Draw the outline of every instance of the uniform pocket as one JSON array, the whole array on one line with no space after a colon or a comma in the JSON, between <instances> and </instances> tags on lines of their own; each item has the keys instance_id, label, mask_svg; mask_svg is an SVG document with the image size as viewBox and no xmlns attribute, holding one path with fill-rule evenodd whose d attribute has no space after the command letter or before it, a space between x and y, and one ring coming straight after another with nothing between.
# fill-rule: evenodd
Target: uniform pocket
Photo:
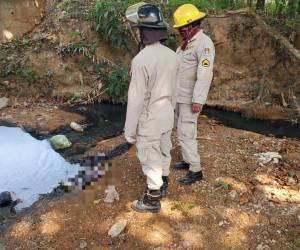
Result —
<instances>
[{"instance_id":1,"label":"uniform pocket","mask_svg":"<svg viewBox=\"0 0 300 250\"><path fill-rule=\"evenodd\" d=\"M197 117L195 113L195 117L193 116L191 117L187 116L181 117L180 124L178 124L179 136L180 137L188 139L193 139L197 137Z\"/></svg>"}]
</instances>

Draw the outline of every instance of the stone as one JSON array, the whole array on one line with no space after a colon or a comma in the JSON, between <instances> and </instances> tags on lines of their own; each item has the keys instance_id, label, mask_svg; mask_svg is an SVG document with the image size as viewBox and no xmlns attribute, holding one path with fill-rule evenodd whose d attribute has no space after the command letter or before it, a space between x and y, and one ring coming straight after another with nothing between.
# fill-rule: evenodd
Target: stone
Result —
<instances>
[{"instance_id":1,"label":"stone","mask_svg":"<svg viewBox=\"0 0 300 250\"><path fill-rule=\"evenodd\" d=\"M232 199L236 199L238 195L237 191L236 190L232 190L229 194L229 195Z\"/></svg>"},{"instance_id":2,"label":"stone","mask_svg":"<svg viewBox=\"0 0 300 250\"><path fill-rule=\"evenodd\" d=\"M83 249L87 247L87 242L84 240L80 240L80 249Z\"/></svg>"},{"instance_id":3,"label":"stone","mask_svg":"<svg viewBox=\"0 0 300 250\"><path fill-rule=\"evenodd\" d=\"M116 190L114 185L109 185L105 191L106 195L105 200L104 198L104 202L108 203L112 203L116 200L119 200L119 194Z\"/></svg>"},{"instance_id":4,"label":"stone","mask_svg":"<svg viewBox=\"0 0 300 250\"><path fill-rule=\"evenodd\" d=\"M0 109L2 109L8 106L8 103L9 99L5 97L1 97L3 98L0 98Z\"/></svg>"},{"instance_id":5,"label":"stone","mask_svg":"<svg viewBox=\"0 0 300 250\"><path fill-rule=\"evenodd\" d=\"M108 237L109 236L113 238L118 236L123 232L127 225L127 220L123 219L120 219L119 221L112 226L108 233Z\"/></svg>"}]
</instances>

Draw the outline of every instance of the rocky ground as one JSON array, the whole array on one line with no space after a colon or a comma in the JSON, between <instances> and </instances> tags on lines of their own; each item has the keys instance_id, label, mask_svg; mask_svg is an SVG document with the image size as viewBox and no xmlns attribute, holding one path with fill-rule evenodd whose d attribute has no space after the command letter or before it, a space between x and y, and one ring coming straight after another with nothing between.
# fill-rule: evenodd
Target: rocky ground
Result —
<instances>
[{"instance_id":1,"label":"rocky ground","mask_svg":"<svg viewBox=\"0 0 300 250\"><path fill-rule=\"evenodd\" d=\"M258 249L299 249L300 245L300 167L300 141L292 139L279 139L223 126L202 115L199 120L199 150L201 154L205 180L188 187L182 187L176 182L185 172L171 172L171 182L167 199L163 199L161 214L140 214L130 210L131 201L141 196L145 188L145 179L136 157L134 148L112 161L112 166L105 176L95 185L87 190L56 197L44 198L12 220L5 222L1 227L0 248L11 249ZM36 104L26 108L22 105L18 108L11 107L1 110L3 120L25 125L39 130L50 131L67 124L71 121L80 121L84 118L46 104ZM88 155L108 151L124 141L123 136L99 142L94 148L89 150ZM254 154L269 151L278 152L282 157L278 164L272 162L262 165ZM123 233L112 239L107 236L109 229L120 219L127 219L127 225ZM111 204L104 201L106 185L116 185L121 199ZM173 144L172 155L173 161L180 160L180 149L173 134Z\"/></svg>"}]
</instances>

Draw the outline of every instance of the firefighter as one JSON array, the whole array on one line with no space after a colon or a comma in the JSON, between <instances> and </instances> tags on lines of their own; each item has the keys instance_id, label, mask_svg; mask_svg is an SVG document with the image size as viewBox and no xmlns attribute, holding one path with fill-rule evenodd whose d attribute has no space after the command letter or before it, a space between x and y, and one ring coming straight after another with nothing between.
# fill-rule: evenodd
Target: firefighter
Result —
<instances>
[{"instance_id":1,"label":"firefighter","mask_svg":"<svg viewBox=\"0 0 300 250\"><path fill-rule=\"evenodd\" d=\"M138 30L140 40L144 47L132 61L131 70L132 75L128 95L128 101L125 128L125 137L128 142L136 144L138 158L142 167L143 172L147 178L147 190L142 199L134 201L132 205L133 209L140 212L159 212L161 208L160 199L166 195L166 190L168 186L168 179L171 157L170 155L171 143L170 137L174 122L174 112L175 104L177 72L179 67L179 59L176 53L160 43L167 38L168 27L164 20L161 12L156 6L151 4L140 3L128 8L126 14L127 18L135 24Z\"/></svg>"},{"instance_id":2,"label":"firefighter","mask_svg":"<svg viewBox=\"0 0 300 250\"><path fill-rule=\"evenodd\" d=\"M171 169L183 169L188 170L187 174L178 181L183 185L189 185L203 178L202 170L200 160L200 156L198 152L197 137L197 124L198 116L201 112L206 101L213 77L213 68L215 53L214 45L211 39L205 34L201 28L201 22L206 15L205 13L200 11L193 4L184 4L175 11L173 16L174 20L174 28L178 29L183 41L177 52L180 58L180 67L178 77L179 85L177 94L176 115L177 136L181 149L182 157L183 161L173 165Z\"/></svg>"}]
</instances>

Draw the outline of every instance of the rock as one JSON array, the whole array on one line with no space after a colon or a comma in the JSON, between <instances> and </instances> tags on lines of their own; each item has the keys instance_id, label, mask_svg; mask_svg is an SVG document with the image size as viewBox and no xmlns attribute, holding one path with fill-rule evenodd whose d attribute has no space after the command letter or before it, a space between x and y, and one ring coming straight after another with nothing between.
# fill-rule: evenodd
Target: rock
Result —
<instances>
[{"instance_id":1,"label":"rock","mask_svg":"<svg viewBox=\"0 0 300 250\"><path fill-rule=\"evenodd\" d=\"M5 246L1 243L0 244L0 250L5 250Z\"/></svg>"},{"instance_id":2,"label":"rock","mask_svg":"<svg viewBox=\"0 0 300 250\"><path fill-rule=\"evenodd\" d=\"M114 185L109 185L107 189L105 190L106 196L104 200L107 203L112 203L116 200L119 200L119 195L117 191L116 190Z\"/></svg>"},{"instance_id":3,"label":"rock","mask_svg":"<svg viewBox=\"0 0 300 250\"><path fill-rule=\"evenodd\" d=\"M232 199L236 199L238 195L237 191L236 190L232 190L229 194L229 195Z\"/></svg>"},{"instance_id":4,"label":"rock","mask_svg":"<svg viewBox=\"0 0 300 250\"><path fill-rule=\"evenodd\" d=\"M261 243L262 244L260 244L255 248L258 250L265 250L270 249L268 245L265 245Z\"/></svg>"},{"instance_id":5,"label":"rock","mask_svg":"<svg viewBox=\"0 0 300 250\"><path fill-rule=\"evenodd\" d=\"M55 149L61 149L68 148L72 146L72 144L65 135L58 135L51 137L49 140L52 145L54 148Z\"/></svg>"},{"instance_id":6,"label":"rock","mask_svg":"<svg viewBox=\"0 0 300 250\"><path fill-rule=\"evenodd\" d=\"M112 226L108 233L109 236L113 238L119 236L124 230L127 225L127 220L123 219L122 219L117 222L117 223Z\"/></svg>"},{"instance_id":7,"label":"rock","mask_svg":"<svg viewBox=\"0 0 300 250\"><path fill-rule=\"evenodd\" d=\"M11 193L7 191L3 192L1 192L0 195L0 206L3 206L11 204L13 200L12 197Z\"/></svg>"},{"instance_id":8,"label":"rock","mask_svg":"<svg viewBox=\"0 0 300 250\"><path fill-rule=\"evenodd\" d=\"M220 228L221 227L224 225L224 221L220 221L219 224Z\"/></svg>"},{"instance_id":9,"label":"rock","mask_svg":"<svg viewBox=\"0 0 300 250\"><path fill-rule=\"evenodd\" d=\"M0 109L7 107L9 99L5 97L1 97L3 98L0 98Z\"/></svg>"},{"instance_id":10,"label":"rock","mask_svg":"<svg viewBox=\"0 0 300 250\"><path fill-rule=\"evenodd\" d=\"M95 200L92 202L96 205L100 203L101 201L101 199L97 199L99 200Z\"/></svg>"},{"instance_id":11,"label":"rock","mask_svg":"<svg viewBox=\"0 0 300 250\"><path fill-rule=\"evenodd\" d=\"M10 82L9 84L9 81L4 81L1 83L5 86L9 86Z\"/></svg>"},{"instance_id":12,"label":"rock","mask_svg":"<svg viewBox=\"0 0 300 250\"><path fill-rule=\"evenodd\" d=\"M87 242L84 240L80 240L80 249L83 249L87 247Z\"/></svg>"},{"instance_id":13,"label":"rock","mask_svg":"<svg viewBox=\"0 0 300 250\"><path fill-rule=\"evenodd\" d=\"M2 118L9 120L13 119L12 115L7 115Z\"/></svg>"},{"instance_id":14,"label":"rock","mask_svg":"<svg viewBox=\"0 0 300 250\"><path fill-rule=\"evenodd\" d=\"M74 130L78 132L83 132L84 130L82 126L75 122L71 122L70 125L70 127Z\"/></svg>"}]
</instances>

